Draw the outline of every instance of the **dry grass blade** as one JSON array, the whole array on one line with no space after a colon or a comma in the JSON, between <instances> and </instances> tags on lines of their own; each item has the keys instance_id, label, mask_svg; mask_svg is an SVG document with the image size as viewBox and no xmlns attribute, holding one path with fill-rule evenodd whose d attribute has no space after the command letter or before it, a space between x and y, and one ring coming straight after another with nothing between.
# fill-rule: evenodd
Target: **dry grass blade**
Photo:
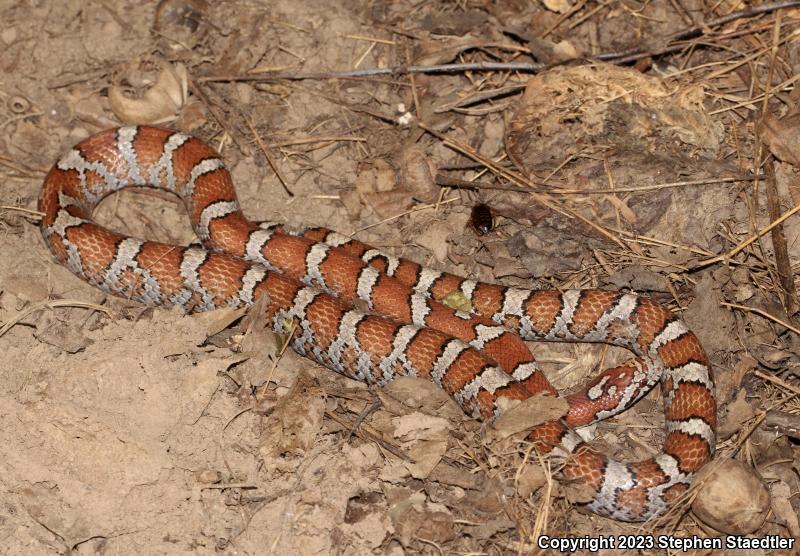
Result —
<instances>
[{"instance_id":1,"label":"dry grass blade","mask_svg":"<svg viewBox=\"0 0 800 556\"><path fill-rule=\"evenodd\" d=\"M493 173L512 182L513 184L528 188L535 189L527 178L500 166L490 159L481 155L474 149L440 133L423 122L418 122L419 127L423 129L438 139L442 141L444 145L449 147L480 163ZM624 249L629 248L622 240L603 226L562 205L557 201L544 194L531 192L535 200L545 206L565 216L579 220Z\"/></svg>"},{"instance_id":2,"label":"dry grass blade","mask_svg":"<svg viewBox=\"0 0 800 556\"><path fill-rule=\"evenodd\" d=\"M0 338L15 325L33 313L40 310L64 307L76 307L94 310L102 312L109 316L115 314L109 309L102 306L78 300L56 300L52 301L44 301L33 304L15 315L0 328Z\"/></svg>"},{"instance_id":3,"label":"dry grass blade","mask_svg":"<svg viewBox=\"0 0 800 556\"><path fill-rule=\"evenodd\" d=\"M777 281L783 292L784 306L788 315L792 314L797 306L797 296L795 291L793 275L785 233L782 225L774 228L771 232L771 236L775 257L775 264L777 275ZM773 161L771 156L767 156L764 163L767 179L765 180L768 206L768 213L771 220L778 219L780 212L780 203Z\"/></svg>"},{"instance_id":4,"label":"dry grass blade","mask_svg":"<svg viewBox=\"0 0 800 556\"><path fill-rule=\"evenodd\" d=\"M287 182L283 176L282 173L274 160L269 150L269 147L264 143L249 117L243 115L252 134L260 149L264 155L273 171L277 177L283 188L289 197L294 197L294 194L288 186Z\"/></svg>"},{"instance_id":5,"label":"dry grass blade","mask_svg":"<svg viewBox=\"0 0 800 556\"><path fill-rule=\"evenodd\" d=\"M372 224L362 227L350 234L350 238L359 233L371 228L393 221L409 214L425 210L436 209L441 205L442 205L458 201L461 199L455 198L450 198L439 202L421 205L386 218Z\"/></svg>"},{"instance_id":6,"label":"dry grass blade","mask_svg":"<svg viewBox=\"0 0 800 556\"><path fill-rule=\"evenodd\" d=\"M0 205L0 210L6 210L20 212L40 219L44 214L42 212L21 207L9 205Z\"/></svg>"},{"instance_id":7,"label":"dry grass blade","mask_svg":"<svg viewBox=\"0 0 800 556\"><path fill-rule=\"evenodd\" d=\"M435 180L438 185L450 187L512 191L523 193L544 193L556 195L586 195L635 192L642 192L701 185L734 184L738 182L759 180L765 175L713 178L672 182L636 187L623 187L592 189L586 189L564 188L559 184L543 181L527 180L531 183L542 185L538 187L527 187L505 184L494 184L482 182L462 180L441 174L437 174Z\"/></svg>"},{"instance_id":8,"label":"dry grass blade","mask_svg":"<svg viewBox=\"0 0 800 556\"><path fill-rule=\"evenodd\" d=\"M694 268L696 269L720 262L728 262L734 256L750 245L763 235L769 232L774 228L779 225L792 216L800 211L800 204L798 204L768 225L762 228L732 249L725 253L699 262Z\"/></svg>"},{"instance_id":9,"label":"dry grass blade","mask_svg":"<svg viewBox=\"0 0 800 556\"><path fill-rule=\"evenodd\" d=\"M758 377L773 383L791 392L796 396L800 396L800 388L785 381L780 378L770 374L765 373L761 371L757 370L754 374Z\"/></svg>"}]
</instances>

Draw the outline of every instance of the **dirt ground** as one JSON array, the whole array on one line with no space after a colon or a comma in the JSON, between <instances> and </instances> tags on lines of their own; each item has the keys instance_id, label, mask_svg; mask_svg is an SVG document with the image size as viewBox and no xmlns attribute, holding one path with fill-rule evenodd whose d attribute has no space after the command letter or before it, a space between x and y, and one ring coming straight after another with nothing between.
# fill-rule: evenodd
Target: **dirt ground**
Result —
<instances>
[{"instance_id":1,"label":"dirt ground","mask_svg":"<svg viewBox=\"0 0 800 556\"><path fill-rule=\"evenodd\" d=\"M794 271L800 262L800 219L793 215L765 229L800 203L796 78L800 69L800 8L734 1L420 0L328 1L0 1L0 537L1 554L536 554L539 534L574 537L631 534L713 537L721 535L685 505L667 518L640 526L588 515L519 437L500 438L488 427L467 418L437 388L408 379L376 392L280 349L279 341L242 315L223 312L187 316L174 309L144 308L93 289L53 261L38 231L36 205L44 174L65 149L92 133L127 122L156 123L202 136L223 154L249 218L333 228L396 254L477 279L531 288L601 287L647 293L680 314L698 335L714 364L720 408L719 459L742 461L752 491L723 474L722 483L758 502L733 528L757 536L799 537L800 485L800 333ZM169 196L124 191L103 201L97 220L132 235L180 244L195 241L182 206ZM663 414L658 388L629 411L593 431L604 450L630 461L651 456L663 440ZM559 391L574 390L592 374L627 357L623 350L599 345L532 345ZM293 79L302 74L453 64L452 71ZM469 217L478 203L491 207L488 233L478 235ZM752 3L762 9L727 18ZM484 72L477 63L506 64ZM764 548L747 554L781 554Z\"/></svg>"}]
</instances>

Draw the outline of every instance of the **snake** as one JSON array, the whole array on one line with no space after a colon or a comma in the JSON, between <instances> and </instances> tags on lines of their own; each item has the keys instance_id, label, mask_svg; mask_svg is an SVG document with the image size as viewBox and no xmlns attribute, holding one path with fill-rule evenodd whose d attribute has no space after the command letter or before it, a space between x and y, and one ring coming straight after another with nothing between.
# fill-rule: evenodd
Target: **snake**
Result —
<instances>
[{"instance_id":1,"label":"snake","mask_svg":"<svg viewBox=\"0 0 800 556\"><path fill-rule=\"evenodd\" d=\"M38 203L43 238L54 258L83 280L109 294L151 306L176 306L187 312L248 307L263 295L268 326L288 340L294 351L338 373L373 386L384 386L401 375L428 379L444 390L468 415L489 422L509 407L535 396L559 396L539 366L525 341L605 343L626 348L634 356L617 366L602 371L579 390L564 396L569 408L563 417L534 425L524 438L541 454L560 455L557 477L589 494L578 503L594 513L623 521L645 521L662 514L685 495L697 473L714 456L717 412L712 369L699 340L677 314L647 296L627 292L596 289L525 289L475 281L399 258L324 227L294 228L278 222L252 222L242 212L231 176L220 154L202 140L185 133L151 126L124 126L91 135L67 151L46 175ZM199 243L181 246L125 236L93 221L94 208L106 195L128 188L152 188L174 194L184 203ZM627 463L610 457L583 439L582 428L625 410L659 383L666 417L663 447L647 460Z\"/></svg>"}]
</instances>

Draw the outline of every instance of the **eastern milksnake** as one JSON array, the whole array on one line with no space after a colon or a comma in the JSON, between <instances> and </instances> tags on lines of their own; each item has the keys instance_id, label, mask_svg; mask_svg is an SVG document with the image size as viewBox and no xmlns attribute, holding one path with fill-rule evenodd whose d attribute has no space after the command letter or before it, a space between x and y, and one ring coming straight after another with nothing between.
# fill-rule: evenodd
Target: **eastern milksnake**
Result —
<instances>
[{"instance_id":1,"label":"eastern milksnake","mask_svg":"<svg viewBox=\"0 0 800 556\"><path fill-rule=\"evenodd\" d=\"M179 305L189 312L250 305L259 294L269 294L268 316L276 332L285 333L293 321L297 326L290 345L299 353L351 378L382 386L400 374L428 378L444 389L466 412L482 419L498 414L497 398L525 399L534 394L557 395L521 339L609 343L630 349L637 357L600 374L581 391L567 397L571 409L564 419L535 427L529 437L543 453L557 449L570 454L560 472L562 478L587 485L595 495L587 508L623 521L641 521L657 515L687 489L696 471L712 458L715 446L716 406L711 368L699 341L675 315L647 297L602 290L527 290L475 282L387 255L357 241L319 227L291 233L276 223L250 223L241 212L230 175L218 153L201 141L184 134L152 127L123 127L88 137L63 156L47 175L39 202L42 235L55 257L79 277L109 293L152 305ZM184 201L195 231L204 247L181 247L123 236L92 222L93 209L104 196L128 186L152 187L177 194ZM629 464L614 461L585 444L573 429L623 411L660 381L665 404L666 438L663 451L650 460ZM437 301L456 291L472 304L472 315L454 310Z\"/></svg>"}]
</instances>

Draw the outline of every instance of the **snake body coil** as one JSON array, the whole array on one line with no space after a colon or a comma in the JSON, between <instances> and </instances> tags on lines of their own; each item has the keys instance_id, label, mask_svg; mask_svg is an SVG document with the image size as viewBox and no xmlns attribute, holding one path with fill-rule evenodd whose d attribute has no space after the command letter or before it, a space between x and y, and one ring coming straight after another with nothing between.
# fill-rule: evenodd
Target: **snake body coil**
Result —
<instances>
[{"instance_id":1,"label":"snake body coil","mask_svg":"<svg viewBox=\"0 0 800 556\"><path fill-rule=\"evenodd\" d=\"M543 453L558 448L570 455L560 473L563 478L587 485L595 495L588 509L625 521L641 521L658 514L687 489L695 472L712 458L715 446L716 404L711 368L698 340L677 317L647 297L602 290L528 290L475 282L384 254L364 244L319 227L289 234L279 223L250 223L240 210L231 177L219 155L202 141L184 134L153 127L123 127L88 137L64 155L47 175L39 202L43 238L56 258L78 276L106 292L151 305L179 305L188 312L250 305L262 292L269 295L268 315L278 333L294 321L298 328L291 345L298 352L341 374L380 386L403 374L430 379L446 391L466 412L482 419L498 414L498 398L525 399L535 394L557 395L522 340L604 342L628 348L637 356L600 374L582 390L567 397L569 412L564 419L537 426L529 435ZM94 223L92 210L103 197L130 185L171 191L184 201L195 231L204 247L183 247L126 237ZM659 455L639 463L620 463L587 446L572 429L618 414L661 381L666 417L666 441ZM471 303L473 314L456 311L437 301L456 291ZM355 308L366 304L368 313Z\"/></svg>"}]
</instances>

